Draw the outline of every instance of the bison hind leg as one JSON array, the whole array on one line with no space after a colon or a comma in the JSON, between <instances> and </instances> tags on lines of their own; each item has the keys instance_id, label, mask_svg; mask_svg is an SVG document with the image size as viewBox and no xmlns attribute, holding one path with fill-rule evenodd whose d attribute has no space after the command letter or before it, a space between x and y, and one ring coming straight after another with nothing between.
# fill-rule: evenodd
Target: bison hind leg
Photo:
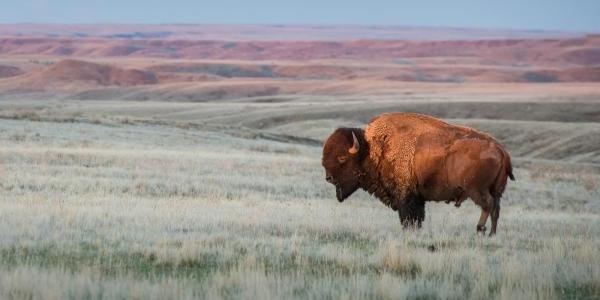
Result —
<instances>
[{"instance_id":1,"label":"bison hind leg","mask_svg":"<svg viewBox=\"0 0 600 300\"><path fill-rule=\"evenodd\" d=\"M421 228L423 222L425 218L425 201L418 197L412 197L403 204L399 206L398 210L399 216L401 223L405 229L416 228Z\"/></svg>"},{"instance_id":2,"label":"bison hind leg","mask_svg":"<svg viewBox=\"0 0 600 300\"><path fill-rule=\"evenodd\" d=\"M482 209L479 221L477 225L477 232L481 234L485 234L486 229L487 229L485 225L487 221L489 214L489 212Z\"/></svg>"},{"instance_id":3,"label":"bison hind leg","mask_svg":"<svg viewBox=\"0 0 600 300\"><path fill-rule=\"evenodd\" d=\"M496 234L497 226L498 221L500 212L500 203L499 198L493 198L493 203L494 201L493 207L491 211L491 217L492 225L491 230L489 235L492 236Z\"/></svg>"},{"instance_id":4,"label":"bison hind leg","mask_svg":"<svg viewBox=\"0 0 600 300\"><path fill-rule=\"evenodd\" d=\"M476 193L469 197L482 209L479 221L477 225L477 232L483 234L485 233L486 229L485 223L486 224L489 216L491 215L492 219L492 229L490 233L490 236L494 235L496 231L496 227L497 221L499 214L499 209L498 202L488 191Z\"/></svg>"}]
</instances>

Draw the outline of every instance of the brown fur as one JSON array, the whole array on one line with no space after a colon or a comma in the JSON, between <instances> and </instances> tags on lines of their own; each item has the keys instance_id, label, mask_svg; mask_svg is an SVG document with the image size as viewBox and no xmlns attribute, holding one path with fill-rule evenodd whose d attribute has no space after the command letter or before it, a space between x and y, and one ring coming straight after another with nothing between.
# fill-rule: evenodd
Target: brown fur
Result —
<instances>
[{"instance_id":1,"label":"brown fur","mask_svg":"<svg viewBox=\"0 0 600 300\"><path fill-rule=\"evenodd\" d=\"M454 202L457 207L468 197L482 208L482 215L477 227L478 231L484 231L488 214L492 215L492 228L491 235L495 233L500 210L499 200L505 188L508 177L514 180L509 154L495 139L488 135L468 127L451 125L438 119L424 115L408 113L391 113L378 116L370 122L365 130L354 128L339 128L326 141L323 153L323 165L326 170L328 180L336 186L336 194L341 202L360 187L379 198L383 203L398 211L404 226L419 226L424 218L424 201L439 201ZM347 152L353 145L353 132L359 142L360 150L356 155Z\"/></svg>"}]
</instances>

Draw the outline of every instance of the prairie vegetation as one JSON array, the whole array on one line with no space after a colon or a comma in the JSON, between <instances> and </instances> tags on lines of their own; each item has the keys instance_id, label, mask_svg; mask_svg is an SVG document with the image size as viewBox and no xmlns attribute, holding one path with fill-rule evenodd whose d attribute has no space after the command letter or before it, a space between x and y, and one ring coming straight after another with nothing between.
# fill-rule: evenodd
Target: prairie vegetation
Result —
<instances>
[{"instance_id":1,"label":"prairie vegetation","mask_svg":"<svg viewBox=\"0 0 600 300\"><path fill-rule=\"evenodd\" d=\"M161 103L115 102L57 102L20 101L3 103L0 124L0 222L0 298L148 298L153 299L210 298L495 298L595 298L600 292L600 202L597 138L597 123L575 123L458 119L450 121L472 125L498 135L517 159L516 182L509 184L504 200L498 235L492 238L475 235L475 226L480 210L469 201L458 210L451 205L428 203L425 227L420 231L402 231L397 214L363 192L338 205L332 188L326 184L320 162L320 147L305 140L285 139L294 135L318 141L335 127L345 125L362 126L363 121L348 113L336 120L265 122L262 127L190 121L194 117L164 110ZM574 140L579 146L567 149L558 139ZM282 112L265 108L264 119ZM588 139L574 139L574 132L585 133ZM160 113L150 113L155 106Z\"/></svg>"}]
</instances>

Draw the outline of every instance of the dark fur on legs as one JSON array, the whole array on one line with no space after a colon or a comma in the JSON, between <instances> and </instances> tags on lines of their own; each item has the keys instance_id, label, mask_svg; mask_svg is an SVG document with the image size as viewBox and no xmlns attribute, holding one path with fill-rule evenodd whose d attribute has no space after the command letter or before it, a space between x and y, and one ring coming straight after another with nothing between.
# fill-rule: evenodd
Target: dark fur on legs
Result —
<instances>
[{"instance_id":1,"label":"dark fur on legs","mask_svg":"<svg viewBox=\"0 0 600 300\"><path fill-rule=\"evenodd\" d=\"M423 222L425 218L425 200L415 197L410 199L405 203L398 208L399 217L404 229L413 228L421 228Z\"/></svg>"},{"instance_id":2,"label":"dark fur on legs","mask_svg":"<svg viewBox=\"0 0 600 300\"><path fill-rule=\"evenodd\" d=\"M489 236L492 236L496 234L497 226L498 221L500 212L500 207L499 198L494 198L494 206L491 212L492 225L491 230Z\"/></svg>"}]
</instances>

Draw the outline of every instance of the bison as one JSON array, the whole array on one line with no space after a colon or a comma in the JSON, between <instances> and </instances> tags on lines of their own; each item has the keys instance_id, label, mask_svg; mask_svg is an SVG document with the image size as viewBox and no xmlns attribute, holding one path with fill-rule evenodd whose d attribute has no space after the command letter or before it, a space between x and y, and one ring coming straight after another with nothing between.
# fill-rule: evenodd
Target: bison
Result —
<instances>
[{"instance_id":1,"label":"bison","mask_svg":"<svg viewBox=\"0 0 600 300\"><path fill-rule=\"evenodd\" d=\"M322 164L326 172L326 180L335 186L337 201L342 202L360 187L380 199L383 203L399 213L399 217L403 227L420 227L425 217L425 201L437 201L454 202L457 207L467 198L472 199L482 210L476 229L478 233L485 233L488 216L491 215L491 227L490 236L496 233L500 209L500 199L507 183L507 178L514 180L510 156L500 143L490 136L471 128L449 124L443 121L426 115L411 113L387 113L374 118L370 121L365 130L358 128L338 128L327 139L323 148Z\"/></svg>"}]
</instances>

